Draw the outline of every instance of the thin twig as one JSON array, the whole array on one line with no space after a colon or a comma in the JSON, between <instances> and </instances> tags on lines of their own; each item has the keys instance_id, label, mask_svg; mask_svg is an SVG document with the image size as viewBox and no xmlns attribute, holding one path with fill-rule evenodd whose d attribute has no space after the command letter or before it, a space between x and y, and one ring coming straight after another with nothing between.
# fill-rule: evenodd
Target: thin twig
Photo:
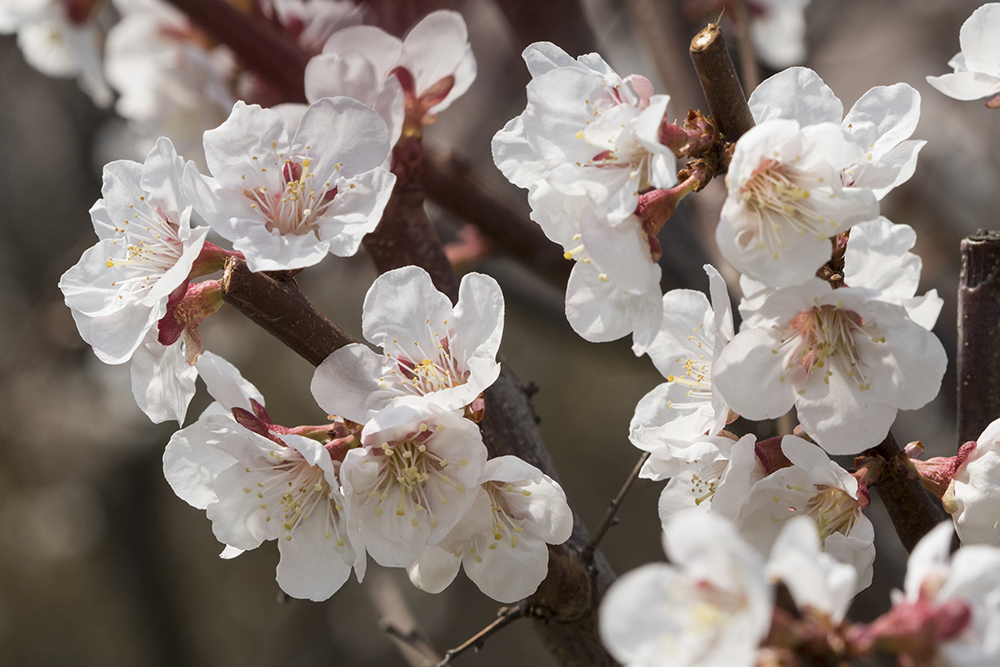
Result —
<instances>
[{"instance_id":1,"label":"thin twig","mask_svg":"<svg viewBox=\"0 0 1000 667\"><path fill-rule=\"evenodd\" d=\"M989 423L1000 416L1000 233L982 231L961 241L961 274L958 295L958 359L957 367L958 445L977 438Z\"/></svg>"},{"instance_id":2,"label":"thin twig","mask_svg":"<svg viewBox=\"0 0 1000 667\"><path fill-rule=\"evenodd\" d=\"M383 619L379 624L380 628L393 639L419 653L422 659L422 664L428 667L439 664L442 659L431 646L427 637L415 627L406 632L391 622Z\"/></svg>"},{"instance_id":3,"label":"thin twig","mask_svg":"<svg viewBox=\"0 0 1000 667\"><path fill-rule=\"evenodd\" d=\"M638 476L643 466L650 456L650 452L644 452L629 475L619 492L611 502L601 523L582 553L582 557L585 562L589 562L595 550L609 528L617 523L615 516L624 497Z\"/></svg>"},{"instance_id":4,"label":"thin twig","mask_svg":"<svg viewBox=\"0 0 1000 667\"><path fill-rule=\"evenodd\" d=\"M690 55L707 101L712 118L720 132L727 141L735 141L755 125L743 90L718 25L713 23L709 25L695 36L690 45Z\"/></svg>"},{"instance_id":5,"label":"thin twig","mask_svg":"<svg viewBox=\"0 0 1000 667\"><path fill-rule=\"evenodd\" d=\"M436 666L443 667L451 663L452 659L471 649L479 650L488 638L517 619L524 617L529 614L530 606L525 599L512 606L501 608L498 618L461 645L446 652L444 658Z\"/></svg>"},{"instance_id":6,"label":"thin twig","mask_svg":"<svg viewBox=\"0 0 1000 667\"><path fill-rule=\"evenodd\" d=\"M395 578L383 572L375 578L369 589L369 595L381 618L379 626L391 639L405 660L413 667L432 667L438 664L442 659L418 624Z\"/></svg>"}]
</instances>

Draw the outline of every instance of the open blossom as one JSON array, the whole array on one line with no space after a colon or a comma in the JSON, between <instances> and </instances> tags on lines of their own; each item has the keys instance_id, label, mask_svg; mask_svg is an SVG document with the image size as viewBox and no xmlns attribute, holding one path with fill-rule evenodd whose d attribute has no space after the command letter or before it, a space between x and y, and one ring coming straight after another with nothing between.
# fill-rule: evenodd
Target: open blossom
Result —
<instances>
[{"instance_id":1,"label":"open blossom","mask_svg":"<svg viewBox=\"0 0 1000 667\"><path fill-rule=\"evenodd\" d=\"M845 231L855 224L876 218L880 209L875 196L868 187L844 187L840 171L863 160L862 147L849 133L837 124L827 122L803 126L796 120L775 119L763 122L744 134L737 144L726 179L728 194L716 232L716 239L723 255L735 268L768 286L781 287L803 284L831 257L830 237Z\"/></svg>"},{"instance_id":2,"label":"open blossom","mask_svg":"<svg viewBox=\"0 0 1000 667\"><path fill-rule=\"evenodd\" d=\"M89 94L97 105L106 107L112 102L112 94L102 74L101 44L103 33L98 16L102 9L102 2L68 2L64 0L6 0L0 3L0 34L17 34L18 45L28 63L47 76L63 78L77 77L82 89Z\"/></svg>"},{"instance_id":3,"label":"open blossom","mask_svg":"<svg viewBox=\"0 0 1000 667\"><path fill-rule=\"evenodd\" d=\"M1000 107L1000 29L1000 3L987 3L975 10L963 24L960 33L961 51L948 62L955 72L939 76L928 76L927 81L939 91L957 100L971 100L996 95L987 105L992 108Z\"/></svg>"},{"instance_id":4,"label":"open blossom","mask_svg":"<svg viewBox=\"0 0 1000 667\"><path fill-rule=\"evenodd\" d=\"M1000 546L1000 419L989 424L977 439L974 447L965 460L954 473L949 491L952 517L959 537L963 544L984 544Z\"/></svg>"},{"instance_id":5,"label":"open blossom","mask_svg":"<svg viewBox=\"0 0 1000 667\"><path fill-rule=\"evenodd\" d=\"M611 586L600 607L599 626L603 642L613 657L627 667L750 667L754 665L757 648L770 626L773 592L765 580L763 558L741 538L726 520L698 511L677 514L665 527L665 549L671 564L648 564L623 575Z\"/></svg>"},{"instance_id":6,"label":"open blossom","mask_svg":"<svg viewBox=\"0 0 1000 667\"><path fill-rule=\"evenodd\" d=\"M343 257L355 254L364 235L377 227L396 178L380 167L390 149L387 130L380 116L367 106L345 97L317 101L305 113L291 139L281 112L237 102L227 122L204 134L206 159L213 178L202 176L192 166L185 175L185 185L197 196L193 202L208 223L244 255L252 271L296 269L316 264L330 253Z\"/></svg>"},{"instance_id":7,"label":"open blossom","mask_svg":"<svg viewBox=\"0 0 1000 667\"><path fill-rule=\"evenodd\" d=\"M936 396L946 365L946 355L938 338L908 317L904 307L881 300L863 288L834 288L815 277L799 287L762 291L740 305L745 328L724 348L713 369L713 381L736 413L751 419L777 418L795 405L800 422L807 433L831 454L857 453L882 441L900 409L918 409Z\"/></svg>"},{"instance_id":8,"label":"open blossom","mask_svg":"<svg viewBox=\"0 0 1000 667\"><path fill-rule=\"evenodd\" d=\"M712 367L717 357L734 334L732 311L725 282L714 266L704 265L710 279L711 304L703 293L691 290L672 290L663 296L662 306L663 318L659 333L646 351L667 382L656 387L639 401L630 425L630 438L640 449L655 445L655 440L662 437L683 439L717 435L725 426L729 416L729 409L721 395L712 385Z\"/></svg>"},{"instance_id":9,"label":"open blossom","mask_svg":"<svg viewBox=\"0 0 1000 667\"><path fill-rule=\"evenodd\" d=\"M192 208L180 186L184 164L168 139L161 138L143 165L125 160L110 163L104 168L103 196L90 211L99 240L59 281L82 338L92 346L96 355L105 363L120 364L136 357L137 368L133 368L133 388L142 409L155 421L181 420L194 390L194 373L178 348L169 353L157 341L157 323L166 315L171 294L184 287L196 271L195 264L203 249L208 227L191 227ZM146 400L174 385L178 391L166 390L171 400Z\"/></svg>"},{"instance_id":10,"label":"open blossom","mask_svg":"<svg viewBox=\"0 0 1000 667\"><path fill-rule=\"evenodd\" d=\"M719 487L711 511L716 514L720 513L735 522L740 534L763 554L770 553L782 529L789 519L799 515L811 518L824 552L856 570L857 591L866 588L872 582L872 566L875 556L873 525L861 511L869 502L868 493L853 476L830 459L822 449L795 436L785 436L781 441L781 451L790 463L759 479L753 467L738 462L736 456ZM718 502L723 495L726 499L725 506Z\"/></svg>"},{"instance_id":11,"label":"open blossom","mask_svg":"<svg viewBox=\"0 0 1000 667\"><path fill-rule=\"evenodd\" d=\"M906 83L875 87L865 93L844 117L842 103L815 71L802 67L793 67L778 73L761 83L750 97L749 104L756 123L777 119L795 120L803 127L824 123L838 123L862 148L862 156L842 169L841 176L844 186L870 189L880 200L890 191L908 180L914 174L919 152L927 141L909 139L916 128L920 115L920 94Z\"/></svg>"},{"instance_id":12,"label":"open blossom","mask_svg":"<svg viewBox=\"0 0 1000 667\"><path fill-rule=\"evenodd\" d=\"M440 543L469 510L478 496L478 487L487 455L478 427L471 421L433 405L400 402L376 415L362 431L362 446L348 451L340 471L346 508L352 523L359 527L366 550L376 562L387 567L406 567L416 561L427 546Z\"/></svg>"},{"instance_id":13,"label":"open blossom","mask_svg":"<svg viewBox=\"0 0 1000 667\"><path fill-rule=\"evenodd\" d=\"M922 538L911 553L908 561L903 594L896 591L893 609L862 630L860 636L879 648L900 654L901 663L906 658L910 664L924 664L945 667L985 667L997 664L1000 654L1000 548L983 545L964 546L951 554L953 530L950 522L943 522Z\"/></svg>"},{"instance_id":14,"label":"open blossom","mask_svg":"<svg viewBox=\"0 0 1000 667\"><path fill-rule=\"evenodd\" d=\"M206 352L199 361L199 368L211 394L217 399L194 424L174 434L164 453L164 473L176 495L198 509L205 509L217 539L230 547L224 555L252 549L269 540L277 540L281 556L277 569L277 583L290 596L318 601L327 599L343 585L354 567L359 581L364 575L366 556L356 529L348 523L338 475L339 461L334 458L337 447L328 448L314 437L326 437L326 427L283 428L272 424L264 409L264 397L227 361Z\"/></svg>"},{"instance_id":15,"label":"open blossom","mask_svg":"<svg viewBox=\"0 0 1000 667\"><path fill-rule=\"evenodd\" d=\"M463 277L456 306L433 286L430 276L420 267L408 266L382 274L370 288L365 300L362 327L365 338L384 350L380 355L361 343L349 345L334 352L317 368L312 383L313 396L324 409L363 424L401 397L410 397L425 404L433 404L445 410L459 410L469 405L499 376L500 368L496 358L503 330L504 316L503 294L494 279L474 272Z\"/></svg>"},{"instance_id":16,"label":"open blossom","mask_svg":"<svg viewBox=\"0 0 1000 667\"><path fill-rule=\"evenodd\" d=\"M373 26L354 26L337 31L324 43L323 53L313 58L306 69L305 84L307 98L313 102L323 97L346 96L359 100L379 112L388 126L391 144L395 145L402 133L404 120L415 128L432 123L437 115L468 90L476 76L476 62L468 40L467 27L461 15L455 11L439 10L429 14L411 28L403 40Z\"/></svg>"},{"instance_id":17,"label":"open blossom","mask_svg":"<svg viewBox=\"0 0 1000 667\"><path fill-rule=\"evenodd\" d=\"M928 330L933 329L944 302L934 289L921 296L916 296L922 265L921 257L909 251L916 242L916 233L909 225L892 223L882 216L875 220L859 224L852 228L844 257L844 282L850 287L860 287L880 292L877 298L903 306L912 320Z\"/></svg>"},{"instance_id":18,"label":"open blossom","mask_svg":"<svg viewBox=\"0 0 1000 667\"><path fill-rule=\"evenodd\" d=\"M511 603L533 594L548 572L548 544L562 544L572 533L573 517L561 487L538 469L514 456L502 456L485 462L479 495L469 511L444 539L436 545L427 547L417 562L407 568L411 581L422 590L436 594L452 583L461 564L469 577L483 593L500 602Z\"/></svg>"}]
</instances>

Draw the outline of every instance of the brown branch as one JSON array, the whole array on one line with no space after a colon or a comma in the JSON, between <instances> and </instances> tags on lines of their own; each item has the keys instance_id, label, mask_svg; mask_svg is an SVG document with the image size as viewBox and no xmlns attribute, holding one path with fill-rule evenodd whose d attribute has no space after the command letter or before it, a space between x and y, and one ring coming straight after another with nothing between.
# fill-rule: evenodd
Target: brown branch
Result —
<instances>
[{"instance_id":1,"label":"brown branch","mask_svg":"<svg viewBox=\"0 0 1000 667\"><path fill-rule=\"evenodd\" d=\"M527 207L520 205L494 187L472 163L449 153L426 149L422 181L428 198L451 214L474 225L494 246L512 256L543 277L559 286L565 285L573 264L564 259L562 249L547 238L538 226L528 218Z\"/></svg>"},{"instance_id":2,"label":"brown branch","mask_svg":"<svg viewBox=\"0 0 1000 667\"><path fill-rule=\"evenodd\" d=\"M759 72L751 32L750 18L746 0L735 0L732 4L734 10L741 69L743 81L742 82L746 89L753 91L759 83Z\"/></svg>"},{"instance_id":3,"label":"brown branch","mask_svg":"<svg viewBox=\"0 0 1000 667\"><path fill-rule=\"evenodd\" d=\"M727 141L735 141L755 125L743 90L718 25L713 23L704 28L691 42L690 55L703 90L712 118L720 132Z\"/></svg>"},{"instance_id":4,"label":"brown branch","mask_svg":"<svg viewBox=\"0 0 1000 667\"><path fill-rule=\"evenodd\" d=\"M497 4L507 19L522 48L538 41L549 41L555 43L573 56L597 51L597 39L587 20L581 0L497 0Z\"/></svg>"},{"instance_id":5,"label":"brown branch","mask_svg":"<svg viewBox=\"0 0 1000 667\"><path fill-rule=\"evenodd\" d=\"M438 663L436 667L445 667L455 658L470 649L479 650L488 638L511 623L530 614L530 605L525 600L508 607L502 607L498 614L498 618L484 628L471 638L456 648L448 650L442 660Z\"/></svg>"},{"instance_id":6,"label":"brown branch","mask_svg":"<svg viewBox=\"0 0 1000 667\"><path fill-rule=\"evenodd\" d=\"M1000 416L1000 232L981 231L961 241L961 274L958 295L958 351L957 355L958 445L971 440L976 440L988 424Z\"/></svg>"},{"instance_id":7,"label":"brown branch","mask_svg":"<svg viewBox=\"0 0 1000 667\"><path fill-rule=\"evenodd\" d=\"M611 502L600 525L583 551L582 556L585 561L589 561L592 557L595 550L606 533L612 526L617 524L616 514L621 502L637 478L643 466L650 456L650 452L644 452L631 472L617 495Z\"/></svg>"},{"instance_id":8,"label":"brown branch","mask_svg":"<svg viewBox=\"0 0 1000 667\"><path fill-rule=\"evenodd\" d=\"M279 31L273 24L261 19L259 15L248 15L223 0L167 0L187 15L213 38L223 43L231 49L245 66L265 78L287 97L288 102L306 102L304 87L304 74L309 58L293 41Z\"/></svg>"},{"instance_id":9,"label":"brown branch","mask_svg":"<svg viewBox=\"0 0 1000 667\"><path fill-rule=\"evenodd\" d=\"M898 458L901 451L891 431L885 439L874 451L888 463L873 485L876 490L891 519L896 532L907 551L911 551L923 536L947 517L939 502L927 492L916 478L910 476L906 468Z\"/></svg>"},{"instance_id":10,"label":"brown branch","mask_svg":"<svg viewBox=\"0 0 1000 667\"><path fill-rule=\"evenodd\" d=\"M333 351L356 341L353 337L313 306L299 290L294 281L278 281L261 273L252 273L243 259L229 256L226 260L223 277L220 282L224 301L232 306L312 364L317 366Z\"/></svg>"}]
</instances>

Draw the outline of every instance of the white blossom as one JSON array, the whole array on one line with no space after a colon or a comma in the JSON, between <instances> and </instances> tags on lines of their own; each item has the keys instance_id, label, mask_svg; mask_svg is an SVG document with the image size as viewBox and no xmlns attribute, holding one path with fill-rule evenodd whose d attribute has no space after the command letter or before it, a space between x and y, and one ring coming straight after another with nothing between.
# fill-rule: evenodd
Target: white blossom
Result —
<instances>
[{"instance_id":1,"label":"white blossom","mask_svg":"<svg viewBox=\"0 0 1000 667\"><path fill-rule=\"evenodd\" d=\"M461 564L469 577L483 593L500 602L511 603L533 594L548 572L548 544L562 544L572 533L573 517L561 487L538 469L514 456L502 456L486 462L478 496L467 514L439 544L426 548L418 561L408 568L410 579L419 589L432 593L440 592L452 582Z\"/></svg>"},{"instance_id":2,"label":"white blossom","mask_svg":"<svg viewBox=\"0 0 1000 667\"><path fill-rule=\"evenodd\" d=\"M622 576L609 589L600 607L599 626L602 640L613 657L627 667L750 667L754 665L757 648L770 626L773 592L765 580L763 558L741 538L727 521L698 511L679 513L665 527L665 549L671 564L648 564Z\"/></svg>"},{"instance_id":3,"label":"white blossom","mask_svg":"<svg viewBox=\"0 0 1000 667\"><path fill-rule=\"evenodd\" d=\"M850 454L877 445L887 433L899 409L918 409L936 396L946 365L946 353L937 337L911 320L902 306L882 301L862 288L832 289L827 282L814 278L799 287L762 291L740 305L745 319L743 330L724 348L713 369L713 381L734 411L750 419L777 418L795 405L799 421L807 433L831 454Z\"/></svg>"},{"instance_id":4,"label":"white blossom","mask_svg":"<svg viewBox=\"0 0 1000 667\"><path fill-rule=\"evenodd\" d=\"M803 127L823 123L840 123L844 129L861 147L863 156L842 170L842 179L845 186L857 188L869 188L880 200L890 191L908 180L915 171L918 154L927 141L909 139L916 128L920 115L920 94L906 83L875 87L866 92L844 117L842 103L815 71L802 67L793 67L778 73L761 83L750 97L749 103L756 122L777 119L797 120Z\"/></svg>"},{"instance_id":5,"label":"white blossom","mask_svg":"<svg viewBox=\"0 0 1000 667\"><path fill-rule=\"evenodd\" d=\"M334 352L317 368L312 383L312 392L317 402L326 410L363 424L400 397L414 397L421 402L434 404L445 410L458 410L468 405L499 376L500 368L496 358L503 330L504 316L503 294L494 279L474 272L463 277L456 306L434 287L430 277L421 267L408 266L382 274L369 290L364 303L362 327L365 338L384 350L380 355L361 343L349 345Z\"/></svg>"},{"instance_id":6,"label":"white blossom","mask_svg":"<svg viewBox=\"0 0 1000 667\"><path fill-rule=\"evenodd\" d=\"M353 566L360 582L365 570L365 553L356 529L348 523L337 472L338 464L323 443L264 422L260 431L251 430L234 418L234 408L256 416L260 424L265 399L228 362L206 351L199 361L199 370L216 402L209 406L196 423L174 434L164 453L164 473L176 495L198 509L205 509L217 539L230 547L223 554L224 558L259 546L263 541L277 540L281 556L277 569L277 583L290 596L318 601L327 599L345 583Z\"/></svg>"},{"instance_id":7,"label":"white blossom","mask_svg":"<svg viewBox=\"0 0 1000 667\"><path fill-rule=\"evenodd\" d=\"M376 415L362 431L362 447L348 451L340 471L345 503L351 522L359 527L366 550L376 562L387 567L405 567L415 562L427 546L440 543L469 510L478 496L478 487L487 455L478 427L471 421L432 405L401 401Z\"/></svg>"},{"instance_id":8,"label":"white blossom","mask_svg":"<svg viewBox=\"0 0 1000 667\"><path fill-rule=\"evenodd\" d=\"M103 196L90 211L99 242L82 255L80 261L63 275L59 283L82 338L92 346L96 355L105 363L122 364L136 356L136 366L133 370L133 389L141 408L156 422L182 418L194 390L194 376L178 346L169 352L157 343L157 323L166 313L171 294L185 287L205 243L208 227L191 227L192 209L180 185L184 164L168 139L161 138L143 165L125 160L110 163L104 168Z\"/></svg>"},{"instance_id":9,"label":"white blossom","mask_svg":"<svg viewBox=\"0 0 1000 667\"><path fill-rule=\"evenodd\" d=\"M805 11L811 0L755 0L750 11L750 30L755 51L760 60L773 69L781 69L802 63L806 58L806 28Z\"/></svg>"},{"instance_id":10,"label":"white blossom","mask_svg":"<svg viewBox=\"0 0 1000 667\"><path fill-rule=\"evenodd\" d=\"M1000 419L990 423L976 441L976 445L964 463L960 465L952 478L952 484L949 490L953 505L952 516L957 533L963 544L983 544L1000 546L1000 481Z\"/></svg>"},{"instance_id":11,"label":"white blossom","mask_svg":"<svg viewBox=\"0 0 1000 667\"><path fill-rule=\"evenodd\" d=\"M712 382L712 366L724 347L734 335L732 311L725 282L714 267L705 264L704 270L708 273L712 303L701 292L679 289L668 292L662 299L663 318L659 333L645 351L667 381L646 394L638 404L630 425L630 440L642 450L654 445L658 438L684 439L717 434L725 427L729 416L729 409L720 393L714 390Z\"/></svg>"},{"instance_id":12,"label":"white blossom","mask_svg":"<svg viewBox=\"0 0 1000 667\"><path fill-rule=\"evenodd\" d=\"M971 100L1000 94L1000 41L997 37L1000 32L1000 3L987 3L977 8L961 27L960 36L961 51L948 62L955 72L936 77L928 76L927 81L939 91L957 100ZM986 104L992 107L1000 106L1000 101L994 99Z\"/></svg>"},{"instance_id":13,"label":"white blossom","mask_svg":"<svg viewBox=\"0 0 1000 667\"><path fill-rule=\"evenodd\" d=\"M716 232L716 240L723 255L735 268L770 287L783 287L805 283L832 256L829 238L857 224L878 217L879 207L874 194L868 187L843 187L840 171L863 159L861 145L836 123L825 123L803 126L796 120L775 119L762 122L742 136L737 144L726 178L728 194Z\"/></svg>"},{"instance_id":14,"label":"white blossom","mask_svg":"<svg viewBox=\"0 0 1000 667\"><path fill-rule=\"evenodd\" d=\"M225 124L204 134L206 159L213 178L202 176L192 166L185 175L185 185L198 196L193 201L207 222L245 256L251 271L296 269L316 264L329 253L346 257L355 254L365 234L374 230L389 199L396 177L380 167L390 149L387 130L380 116L365 105L345 97L316 101L304 114L296 132L290 139L286 122L280 112L238 102Z\"/></svg>"}]
</instances>

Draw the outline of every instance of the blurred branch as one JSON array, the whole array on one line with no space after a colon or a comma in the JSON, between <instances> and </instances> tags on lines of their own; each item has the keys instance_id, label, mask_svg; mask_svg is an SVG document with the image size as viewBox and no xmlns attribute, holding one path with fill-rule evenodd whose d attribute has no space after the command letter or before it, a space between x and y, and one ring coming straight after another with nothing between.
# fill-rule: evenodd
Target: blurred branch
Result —
<instances>
[{"instance_id":1,"label":"blurred branch","mask_svg":"<svg viewBox=\"0 0 1000 667\"><path fill-rule=\"evenodd\" d=\"M254 15L248 15L223 0L168 0L212 37L230 47L245 66L268 80L287 96L287 102L306 102L304 87L304 75L309 56L272 24Z\"/></svg>"},{"instance_id":2,"label":"blurred branch","mask_svg":"<svg viewBox=\"0 0 1000 667\"><path fill-rule=\"evenodd\" d=\"M573 56L597 51L597 39L587 20L582 0L495 0L498 6L507 19L522 48L538 41L551 41Z\"/></svg>"},{"instance_id":3,"label":"blurred branch","mask_svg":"<svg viewBox=\"0 0 1000 667\"><path fill-rule=\"evenodd\" d=\"M961 241L961 271L958 298L957 406L958 444L977 439L988 424L1000 416L1000 232L980 231Z\"/></svg>"},{"instance_id":4,"label":"blurred branch","mask_svg":"<svg viewBox=\"0 0 1000 667\"><path fill-rule=\"evenodd\" d=\"M336 349L355 342L354 338L313 306L299 290L294 281L278 281L264 274L251 272L243 258L229 257L226 261L223 277L220 282L224 301L232 306L312 364L317 366Z\"/></svg>"},{"instance_id":5,"label":"blurred branch","mask_svg":"<svg viewBox=\"0 0 1000 667\"><path fill-rule=\"evenodd\" d=\"M751 32L750 20L747 0L735 0L732 4L735 15L735 22L737 30L737 35L743 86L747 89L753 91L759 83L759 72Z\"/></svg>"},{"instance_id":6,"label":"blurred branch","mask_svg":"<svg viewBox=\"0 0 1000 667\"><path fill-rule=\"evenodd\" d=\"M707 101L712 119L726 141L734 142L755 125L743 90L718 25L713 23L704 28L691 42L690 55Z\"/></svg>"},{"instance_id":7,"label":"blurred branch","mask_svg":"<svg viewBox=\"0 0 1000 667\"><path fill-rule=\"evenodd\" d=\"M498 614L498 618L460 646L447 651L443 659L436 666L443 667L451 663L452 659L472 648L478 651L488 638L514 621L527 615L531 609L526 599L513 605L501 608Z\"/></svg>"},{"instance_id":8,"label":"blurred branch","mask_svg":"<svg viewBox=\"0 0 1000 667\"><path fill-rule=\"evenodd\" d=\"M650 456L650 452L644 452L639 459L617 495L611 502L602 521L591 540L582 552L583 560L589 560L592 556L594 551L610 527L617 524L616 514L622 500L637 478L643 466Z\"/></svg>"},{"instance_id":9,"label":"blurred branch","mask_svg":"<svg viewBox=\"0 0 1000 667\"><path fill-rule=\"evenodd\" d=\"M381 617L379 627L391 637L405 660L413 667L432 667L438 664L442 659L418 625L403 595L395 581L388 573L383 573L372 582L370 596Z\"/></svg>"},{"instance_id":10,"label":"blurred branch","mask_svg":"<svg viewBox=\"0 0 1000 667\"><path fill-rule=\"evenodd\" d=\"M537 225L528 218L526 210L497 190L472 163L451 153L427 149L425 154L423 182L428 198L451 214L474 225L495 246L517 259L546 279L561 287L567 281L572 264L564 259L561 248L548 239Z\"/></svg>"},{"instance_id":11,"label":"blurred branch","mask_svg":"<svg viewBox=\"0 0 1000 667\"><path fill-rule=\"evenodd\" d=\"M682 24L675 3L661 0L624 0L624 7L630 18L635 31L650 51L657 71L665 87L665 92L670 93L672 112L683 119L685 109L699 106L697 80L683 58L689 46L681 28Z\"/></svg>"},{"instance_id":12,"label":"blurred branch","mask_svg":"<svg viewBox=\"0 0 1000 667\"><path fill-rule=\"evenodd\" d=\"M916 478L910 476L907 469L899 461L900 448L893 434L889 432L884 440L874 451L888 463L873 485L877 492L891 519L896 532L907 551L911 551L923 536L947 517L939 502L928 493Z\"/></svg>"}]
</instances>

